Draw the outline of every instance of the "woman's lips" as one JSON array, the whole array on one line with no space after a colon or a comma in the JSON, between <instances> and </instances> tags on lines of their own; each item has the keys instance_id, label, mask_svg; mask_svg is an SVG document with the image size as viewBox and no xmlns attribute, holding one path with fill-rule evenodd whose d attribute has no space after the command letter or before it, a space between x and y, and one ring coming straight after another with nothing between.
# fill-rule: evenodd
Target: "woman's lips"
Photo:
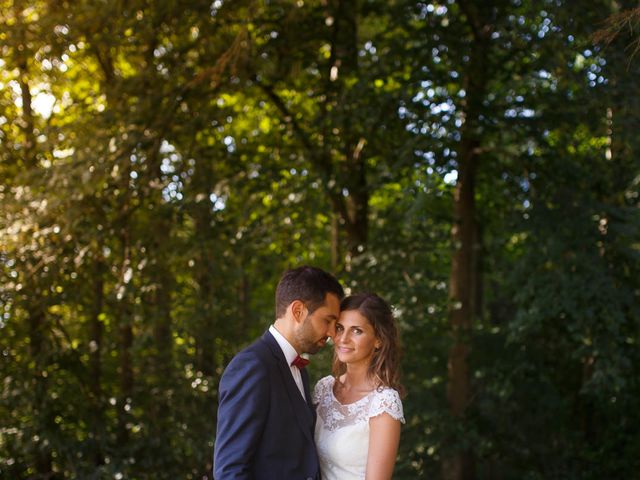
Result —
<instances>
[{"instance_id":1,"label":"woman's lips","mask_svg":"<svg viewBox=\"0 0 640 480\"><path fill-rule=\"evenodd\" d=\"M351 348L337 346L336 349L337 352L340 353L349 353L353 351L353 349Z\"/></svg>"}]
</instances>

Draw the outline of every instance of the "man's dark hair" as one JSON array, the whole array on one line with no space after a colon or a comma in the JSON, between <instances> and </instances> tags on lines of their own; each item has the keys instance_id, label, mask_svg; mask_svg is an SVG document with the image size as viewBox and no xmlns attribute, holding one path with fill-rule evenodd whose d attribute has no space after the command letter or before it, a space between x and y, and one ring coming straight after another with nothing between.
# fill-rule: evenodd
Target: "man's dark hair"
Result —
<instances>
[{"instance_id":1,"label":"man's dark hair","mask_svg":"<svg viewBox=\"0 0 640 480\"><path fill-rule=\"evenodd\" d=\"M344 296L344 292L342 287L336 278L330 274L318 268L309 266L302 266L297 268L286 271L282 276L277 286L275 298L276 312L276 318L280 318L284 316L287 308L293 301L298 300L302 301L310 312L308 313L312 313L323 304L328 293L335 294L340 301Z\"/></svg>"}]
</instances>

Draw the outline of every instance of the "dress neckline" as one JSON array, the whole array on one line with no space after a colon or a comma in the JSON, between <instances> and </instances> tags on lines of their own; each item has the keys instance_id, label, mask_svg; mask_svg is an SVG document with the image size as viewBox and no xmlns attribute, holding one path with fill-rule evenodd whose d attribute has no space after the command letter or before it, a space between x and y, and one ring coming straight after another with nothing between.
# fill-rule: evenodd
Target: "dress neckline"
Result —
<instances>
[{"instance_id":1,"label":"dress neckline","mask_svg":"<svg viewBox=\"0 0 640 480\"><path fill-rule=\"evenodd\" d=\"M330 386L331 395L333 400L341 406L346 407L347 407L358 404L358 403L367 398L375 392L376 390L375 388L359 399L349 403L343 403L339 401L335 395L334 388L336 380L336 378L332 376L331 375L332 381L332 382Z\"/></svg>"}]
</instances>

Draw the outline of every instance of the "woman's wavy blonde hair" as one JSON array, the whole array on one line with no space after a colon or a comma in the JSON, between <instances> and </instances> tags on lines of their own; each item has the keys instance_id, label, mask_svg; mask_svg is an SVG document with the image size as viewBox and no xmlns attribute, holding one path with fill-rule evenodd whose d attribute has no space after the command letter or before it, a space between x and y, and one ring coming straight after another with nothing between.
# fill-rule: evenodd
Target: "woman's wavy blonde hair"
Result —
<instances>
[{"instance_id":1,"label":"woman's wavy blonde hair","mask_svg":"<svg viewBox=\"0 0 640 480\"><path fill-rule=\"evenodd\" d=\"M370 378L375 379L378 383L378 387L391 387L397 391L403 398L405 394L405 389L400 381L400 366L401 350L398 330L390 306L380 297L373 293L362 293L345 297L342 301L340 307L341 312L355 310L365 317L373 327L376 337L381 343L380 347L375 349L368 372ZM333 365L333 375L337 378L346 372L346 365L338 360L334 352Z\"/></svg>"}]
</instances>

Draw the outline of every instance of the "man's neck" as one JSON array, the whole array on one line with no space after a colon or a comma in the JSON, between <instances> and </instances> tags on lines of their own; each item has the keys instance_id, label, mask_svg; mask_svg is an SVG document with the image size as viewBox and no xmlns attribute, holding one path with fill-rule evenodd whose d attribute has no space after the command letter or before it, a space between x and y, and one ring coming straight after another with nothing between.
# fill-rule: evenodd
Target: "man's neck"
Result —
<instances>
[{"instance_id":1,"label":"man's neck","mask_svg":"<svg viewBox=\"0 0 640 480\"><path fill-rule=\"evenodd\" d=\"M296 351L299 355L300 353L299 349L294 340L293 330L287 323L286 319L279 318L275 320L273 325L276 330L283 336Z\"/></svg>"}]
</instances>

